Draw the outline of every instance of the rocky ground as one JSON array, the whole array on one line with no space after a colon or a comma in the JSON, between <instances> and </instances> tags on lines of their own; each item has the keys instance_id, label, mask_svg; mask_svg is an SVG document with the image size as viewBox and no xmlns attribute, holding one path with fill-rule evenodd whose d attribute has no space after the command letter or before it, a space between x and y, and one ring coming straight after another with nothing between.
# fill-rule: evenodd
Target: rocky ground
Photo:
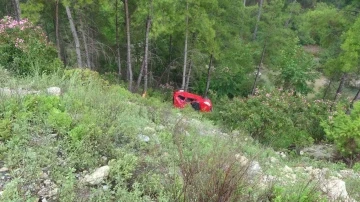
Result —
<instances>
[{"instance_id":1,"label":"rocky ground","mask_svg":"<svg viewBox=\"0 0 360 202\"><path fill-rule=\"evenodd\" d=\"M330 168L313 166L306 164L290 165L291 158L286 152L277 152L273 151L269 157L259 159L247 156L246 152L242 153L234 154L234 158L245 168L247 177L251 182L256 184L265 189L269 187L276 182L285 186L291 186L298 183L309 182L315 182L317 189L322 191L330 201L339 201L352 202L357 201L353 198L360 198L359 194L355 196L351 196L348 192L346 181L351 180L360 183L360 173L350 169L346 169L334 170ZM139 141L148 142L157 138L157 133L172 125L179 124L189 125L189 128L195 128L199 135L214 135L226 138L237 137L241 136L241 132L237 131L230 133L224 133L217 127L213 125L210 121L184 117L180 112L174 117L169 117L168 122L162 123L165 125L153 125L144 128L142 133L138 135ZM43 170L38 180L32 184L21 188L37 193L38 201L46 202L47 201L56 201L59 190L58 185L49 178L49 171ZM76 178L77 182L89 187L94 186L102 186L104 190L109 188L103 182L108 177L111 169L111 165L105 165L92 170L87 170L76 173ZM335 150L332 145L314 145L314 146L302 149L299 156L305 156L320 161L331 161L335 155ZM14 174L18 171L7 168L3 161L0 161L0 197L3 193L4 187L9 184L14 180ZM15 90L3 88L0 91L9 95L22 93L21 95L32 93L39 93L39 91L23 90ZM244 145L238 146L255 145L255 141L246 135L242 135ZM46 90L47 94L60 95L61 89L57 87L51 87ZM42 141L55 141L56 134L53 136L48 136L49 139ZM185 130L183 133L189 136L189 132Z\"/></svg>"}]
</instances>

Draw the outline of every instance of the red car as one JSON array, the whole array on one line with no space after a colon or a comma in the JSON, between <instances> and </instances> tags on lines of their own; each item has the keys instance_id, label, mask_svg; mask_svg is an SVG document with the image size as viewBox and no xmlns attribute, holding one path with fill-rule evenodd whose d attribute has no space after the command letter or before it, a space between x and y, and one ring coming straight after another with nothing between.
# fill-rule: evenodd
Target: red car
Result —
<instances>
[{"instance_id":1,"label":"red car","mask_svg":"<svg viewBox=\"0 0 360 202\"><path fill-rule=\"evenodd\" d=\"M201 96L187 92L186 92L183 90L178 90L173 93L173 105L177 108L184 108L186 104L191 104L191 105L194 109L198 111L207 112L212 111L212 104L209 98L204 98Z\"/></svg>"}]
</instances>

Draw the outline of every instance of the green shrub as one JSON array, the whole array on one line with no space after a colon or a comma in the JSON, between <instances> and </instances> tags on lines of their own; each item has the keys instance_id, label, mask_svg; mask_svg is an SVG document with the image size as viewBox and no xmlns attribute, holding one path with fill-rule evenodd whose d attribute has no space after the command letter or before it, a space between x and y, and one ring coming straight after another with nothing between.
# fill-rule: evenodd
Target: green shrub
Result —
<instances>
[{"instance_id":1,"label":"green shrub","mask_svg":"<svg viewBox=\"0 0 360 202\"><path fill-rule=\"evenodd\" d=\"M11 120L8 118L4 118L6 119L1 119L0 122L0 140L6 140L10 138L11 136L11 128L12 128L11 124Z\"/></svg>"},{"instance_id":2,"label":"green shrub","mask_svg":"<svg viewBox=\"0 0 360 202\"><path fill-rule=\"evenodd\" d=\"M355 163L352 167L352 169L356 172L360 172L360 162Z\"/></svg>"},{"instance_id":3,"label":"green shrub","mask_svg":"<svg viewBox=\"0 0 360 202\"><path fill-rule=\"evenodd\" d=\"M87 127L85 125L81 124L79 125L78 125L69 131L69 135L73 141L77 141L81 140L83 136L87 134L88 130L87 132Z\"/></svg>"},{"instance_id":4,"label":"green shrub","mask_svg":"<svg viewBox=\"0 0 360 202\"><path fill-rule=\"evenodd\" d=\"M47 121L49 124L49 125L53 127L53 129L61 134L65 134L69 129L72 122L72 120L70 116L67 112L64 112L56 108L52 108L48 115Z\"/></svg>"},{"instance_id":5,"label":"green shrub","mask_svg":"<svg viewBox=\"0 0 360 202\"><path fill-rule=\"evenodd\" d=\"M337 111L333 116L329 116L328 120L321 122L327 137L334 142L338 150L345 156L356 155L360 153L360 103L358 102L354 104L354 107L349 115L345 113L343 108L339 107Z\"/></svg>"},{"instance_id":6,"label":"green shrub","mask_svg":"<svg viewBox=\"0 0 360 202\"><path fill-rule=\"evenodd\" d=\"M70 127L72 120L69 114L65 110L65 108L59 97L54 96L40 95L27 95L22 98L11 98L4 101L0 107L0 140L6 140L10 138L13 133L13 127L18 123L24 122L32 126L38 126L39 123L45 124L50 129L56 132L61 134L65 134ZM33 130L37 127L29 127L29 129Z\"/></svg>"},{"instance_id":7,"label":"green shrub","mask_svg":"<svg viewBox=\"0 0 360 202\"><path fill-rule=\"evenodd\" d=\"M23 75L33 74L35 73L52 72L63 66L62 62L57 57L57 52L54 46L47 42L46 35L40 28L33 25L25 19L18 22L10 17L6 16L4 19L0 20L0 65L18 74Z\"/></svg>"},{"instance_id":8,"label":"green shrub","mask_svg":"<svg viewBox=\"0 0 360 202\"><path fill-rule=\"evenodd\" d=\"M301 183L299 187L289 187L284 188L279 186L275 186L273 191L274 199L271 201L278 202L288 201L301 202L311 202L315 201L324 202L328 200L321 194L321 193L316 186L311 183L312 182L308 182L302 187Z\"/></svg>"},{"instance_id":9,"label":"green shrub","mask_svg":"<svg viewBox=\"0 0 360 202\"><path fill-rule=\"evenodd\" d=\"M78 84L83 85L90 84L88 83L95 82L100 84L103 86L108 86L109 84L109 82L103 79L98 72L87 69L84 69L76 68L74 69L68 69L64 71L64 79L74 79Z\"/></svg>"},{"instance_id":10,"label":"green shrub","mask_svg":"<svg viewBox=\"0 0 360 202\"><path fill-rule=\"evenodd\" d=\"M211 118L222 123L226 126L232 129L238 129L247 131L253 137L259 140L261 143L268 144L277 148L287 148L293 146L301 147L310 144L315 141L320 141L324 139L324 132L320 125L320 121L329 115L328 108L328 103L318 100L311 102L301 95L294 96L292 92L287 92L276 89L270 92L258 90L255 96L244 98L235 98L232 100L224 99L216 106L216 110L212 113Z\"/></svg>"}]
</instances>

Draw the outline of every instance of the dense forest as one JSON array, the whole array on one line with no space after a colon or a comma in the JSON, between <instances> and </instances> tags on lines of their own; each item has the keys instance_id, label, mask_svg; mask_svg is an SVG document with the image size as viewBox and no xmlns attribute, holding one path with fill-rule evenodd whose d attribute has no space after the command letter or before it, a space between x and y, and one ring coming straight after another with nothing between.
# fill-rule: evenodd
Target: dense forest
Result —
<instances>
[{"instance_id":1,"label":"dense forest","mask_svg":"<svg viewBox=\"0 0 360 202\"><path fill-rule=\"evenodd\" d=\"M1 2L0 53L0 65L20 76L53 72L59 69L76 67L97 71L108 79L126 86L130 92L142 94L144 98L148 92L163 96L164 100L171 98L170 93L175 89L182 89L200 94L211 98L217 106L212 118L233 129L240 128L269 144L279 148L297 147L326 140L338 141L340 150L347 156L359 153L357 110L355 103L359 98L360 31L359 2L347 0L319 1L312 0L294 1L275 0L239 1L196 0L176 1L171 0L149 1L113 1L101 0L72 1L15 0ZM290 136L288 131L296 131ZM276 142L284 139L288 141Z\"/></svg>"},{"instance_id":2,"label":"dense forest","mask_svg":"<svg viewBox=\"0 0 360 202\"><path fill-rule=\"evenodd\" d=\"M77 0L0 0L0 201L231 201L360 201L360 101L360 14L360 0ZM210 98L214 106L212 113L199 113L188 107L176 110L171 104L172 92L177 89L182 89Z\"/></svg>"},{"instance_id":3,"label":"dense forest","mask_svg":"<svg viewBox=\"0 0 360 202\"><path fill-rule=\"evenodd\" d=\"M329 78L333 88L337 88L335 83L339 83L337 95L341 92L342 84L356 77L359 65L359 42L357 34L360 21L358 15L360 5L358 1L340 0L317 1L313 0L245 0L241 1L225 0L188 0L184 1L164 0L153 1L87 0L76 1L66 0L45 1L41 0L17 0L7 1L1 0L0 5L0 17L11 16L14 20L26 19L34 25L40 26L46 34L46 40L55 45L58 56L65 66L87 68L103 73L107 73L126 81L132 91L146 92L148 87L155 88L180 88L207 95L206 86L208 78L211 83L210 92L219 96L246 96L254 93L255 87L260 85L281 87L305 94L309 93L313 88L309 85L319 76L319 72ZM263 71L275 73L266 84L259 78ZM305 51L303 47L311 45L320 50L312 54ZM15 62L8 58L1 58L2 65ZM328 97L335 97L334 92L329 92ZM12 68L19 68L15 63Z\"/></svg>"}]
</instances>

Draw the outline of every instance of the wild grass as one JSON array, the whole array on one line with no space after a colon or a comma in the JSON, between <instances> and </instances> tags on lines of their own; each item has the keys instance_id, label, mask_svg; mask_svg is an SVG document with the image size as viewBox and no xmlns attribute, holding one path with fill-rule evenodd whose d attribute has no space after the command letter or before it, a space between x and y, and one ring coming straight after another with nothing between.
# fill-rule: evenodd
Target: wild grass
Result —
<instances>
[{"instance_id":1,"label":"wild grass","mask_svg":"<svg viewBox=\"0 0 360 202\"><path fill-rule=\"evenodd\" d=\"M257 179L248 175L250 163L243 165L236 157L237 153L246 156L250 161L259 161L265 172L271 167L265 163L269 157L277 155L272 149L262 146L242 132L224 133L204 116L189 109L182 111L172 108L171 104L162 102L155 98L142 98L117 85L111 85L95 74L78 71L67 74L61 71L49 75L39 74L27 77L17 78L0 68L1 73L8 78L0 80L0 87L16 88L21 87L31 90L41 90L40 95L15 96L0 96L0 122L9 117L10 135L0 141L0 161L10 170L11 180L7 182L0 197L0 201L33 201L45 198L49 201L273 201L277 198L289 198L290 191L299 188L297 194L302 195L308 194L312 187L300 188L306 186L307 181L291 189L276 182L264 188L260 188ZM105 165L111 166L110 175L101 184L92 186L81 183L81 179L95 169ZM43 188L45 179L56 185L57 192L52 196L40 196L39 191ZM45 94L46 87L57 86L63 90L59 97ZM145 135L150 140L144 141ZM53 186L49 191L55 191Z\"/></svg>"}]
</instances>

